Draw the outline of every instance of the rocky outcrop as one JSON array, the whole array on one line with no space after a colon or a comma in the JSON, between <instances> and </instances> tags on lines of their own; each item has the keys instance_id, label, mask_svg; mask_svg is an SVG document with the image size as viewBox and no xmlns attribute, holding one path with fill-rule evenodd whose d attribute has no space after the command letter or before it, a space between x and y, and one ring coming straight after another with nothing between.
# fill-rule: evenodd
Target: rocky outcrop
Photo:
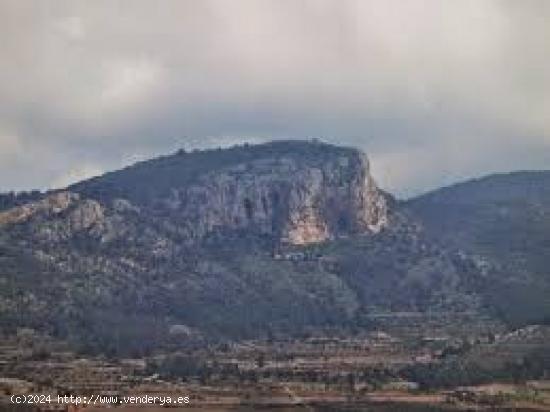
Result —
<instances>
[{"instance_id":1,"label":"rocky outcrop","mask_svg":"<svg viewBox=\"0 0 550 412\"><path fill-rule=\"evenodd\" d=\"M369 172L369 164L366 156L358 151L351 151L346 155L339 154L327 159L299 159L294 156L287 156L257 160L209 173L201 177L198 182L188 187L174 189L165 205L185 229L190 237L199 238L218 229L247 229L274 236L286 244L306 244L323 241L344 234L366 232L379 232L387 223L387 208L384 196L377 188Z\"/></svg>"},{"instance_id":2,"label":"rocky outcrop","mask_svg":"<svg viewBox=\"0 0 550 412\"><path fill-rule=\"evenodd\" d=\"M47 221L37 226L37 234L40 239L50 241L58 241L63 239L67 239L78 233L87 232L92 235L98 236L104 230L105 222L104 209L97 201L89 199L80 200L77 196L76 200L63 216L60 216L56 219Z\"/></svg>"},{"instance_id":3,"label":"rocky outcrop","mask_svg":"<svg viewBox=\"0 0 550 412\"><path fill-rule=\"evenodd\" d=\"M50 195L39 201L16 207L0 213L0 226L24 222L37 215L41 215L45 217L54 216L68 209L71 204L79 199L79 195L74 193L66 192L59 192Z\"/></svg>"},{"instance_id":4,"label":"rocky outcrop","mask_svg":"<svg viewBox=\"0 0 550 412\"><path fill-rule=\"evenodd\" d=\"M29 222L33 232L39 240L55 241L71 237L76 233L94 228L97 232L102 228L104 221L104 209L97 201L89 199L81 199L79 194L66 191L62 191L45 196L42 200L10 209L0 214L0 227Z\"/></svg>"}]
</instances>

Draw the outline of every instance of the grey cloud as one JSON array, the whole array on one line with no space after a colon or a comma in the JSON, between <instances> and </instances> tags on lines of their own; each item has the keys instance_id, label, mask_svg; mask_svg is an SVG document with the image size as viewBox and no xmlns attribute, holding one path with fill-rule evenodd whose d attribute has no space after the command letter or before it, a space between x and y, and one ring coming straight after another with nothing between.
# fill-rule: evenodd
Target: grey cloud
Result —
<instances>
[{"instance_id":1,"label":"grey cloud","mask_svg":"<svg viewBox=\"0 0 550 412\"><path fill-rule=\"evenodd\" d=\"M550 162L550 58L548 54L550 5L547 1L447 0L309 0L95 1L4 1L0 5L0 190L54 186L181 147L205 147L271 139L320 137L335 143L356 145L368 151L379 180L387 188L405 197L459 179L495 171L546 167Z\"/></svg>"}]
</instances>

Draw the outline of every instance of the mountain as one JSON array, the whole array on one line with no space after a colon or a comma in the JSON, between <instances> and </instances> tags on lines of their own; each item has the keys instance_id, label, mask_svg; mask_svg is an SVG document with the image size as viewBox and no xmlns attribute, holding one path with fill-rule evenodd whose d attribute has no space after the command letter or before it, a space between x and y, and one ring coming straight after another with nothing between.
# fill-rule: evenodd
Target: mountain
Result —
<instances>
[{"instance_id":1,"label":"mountain","mask_svg":"<svg viewBox=\"0 0 550 412\"><path fill-rule=\"evenodd\" d=\"M1 330L9 334L22 325L37 328L73 342L84 349L97 352L141 354L160 346L203 339L234 338L298 333L327 328L346 330L376 326L375 314L409 312L489 314L483 295L479 293L483 280L476 262L429 239L411 216L391 196L378 189L370 173L366 155L355 149L339 147L313 141L281 141L254 146L246 145L225 149L178 153L147 161L70 186L65 190L50 192L0 211L0 232Z\"/></svg>"},{"instance_id":2,"label":"mountain","mask_svg":"<svg viewBox=\"0 0 550 412\"><path fill-rule=\"evenodd\" d=\"M224 150L199 152L191 154L182 153L150 161L73 186L68 190L108 203L121 198L157 217L170 219L177 234L187 241L196 240L219 230L243 230L271 236L283 242L301 244L323 241L342 233L378 231L386 224L386 206L384 197L378 190L369 172L368 159L358 151L315 143L299 142L275 142L266 145L236 147Z\"/></svg>"},{"instance_id":3,"label":"mountain","mask_svg":"<svg viewBox=\"0 0 550 412\"><path fill-rule=\"evenodd\" d=\"M491 301L508 321L519 325L531 322L550 321L550 171L534 171L493 175L443 188L406 202L406 207L420 220L428 235L448 247L461 250L475 257L481 264L494 269L488 283L491 287L487 292Z\"/></svg>"}]
</instances>

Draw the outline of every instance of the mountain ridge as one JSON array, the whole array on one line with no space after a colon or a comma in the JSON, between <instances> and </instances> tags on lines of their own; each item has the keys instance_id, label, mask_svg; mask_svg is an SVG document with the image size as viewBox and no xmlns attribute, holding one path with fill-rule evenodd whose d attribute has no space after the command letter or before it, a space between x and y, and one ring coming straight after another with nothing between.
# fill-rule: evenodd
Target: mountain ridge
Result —
<instances>
[{"instance_id":1,"label":"mountain ridge","mask_svg":"<svg viewBox=\"0 0 550 412\"><path fill-rule=\"evenodd\" d=\"M496 306L506 313L511 322L522 326L528 318L532 321L547 321L550 317L550 298L544 296L550 296L550 206L550 171L524 171L495 175L451 186L405 202L404 206L422 223L427 235L450 248L459 249L497 268L498 276L492 279L493 299L497 298Z\"/></svg>"},{"instance_id":2,"label":"mountain ridge","mask_svg":"<svg viewBox=\"0 0 550 412\"><path fill-rule=\"evenodd\" d=\"M5 262L0 278L4 285L0 318L3 329L25 326L42 327L91 351L142 353L181 339L171 335L170 330L191 330L194 336L234 338L328 328L344 329L375 327L371 314L407 311L433 313L471 313L498 318L499 305L491 299L491 283L500 273L494 261L489 265L432 234L415 205L397 201L377 187L369 171L368 159L358 150L333 146L318 142L292 141L191 153L182 152L149 161L79 183L0 212L0 259Z\"/></svg>"}]
</instances>

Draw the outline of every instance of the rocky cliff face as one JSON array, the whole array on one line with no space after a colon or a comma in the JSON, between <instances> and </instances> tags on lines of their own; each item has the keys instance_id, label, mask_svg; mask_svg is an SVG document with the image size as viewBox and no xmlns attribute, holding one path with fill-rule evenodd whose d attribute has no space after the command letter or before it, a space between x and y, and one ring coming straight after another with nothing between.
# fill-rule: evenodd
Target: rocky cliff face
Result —
<instances>
[{"instance_id":1,"label":"rocky cliff face","mask_svg":"<svg viewBox=\"0 0 550 412\"><path fill-rule=\"evenodd\" d=\"M342 155L321 163L315 161L303 162L291 156L261 159L237 165L202 176L197 183L185 188L174 188L165 205L187 229L190 236L197 238L217 229L247 229L274 236L284 242L292 244L305 244L323 241L345 233L377 232L387 224L387 209L385 199L376 186L369 172L369 165L366 156L353 150L347 157Z\"/></svg>"}]
</instances>

